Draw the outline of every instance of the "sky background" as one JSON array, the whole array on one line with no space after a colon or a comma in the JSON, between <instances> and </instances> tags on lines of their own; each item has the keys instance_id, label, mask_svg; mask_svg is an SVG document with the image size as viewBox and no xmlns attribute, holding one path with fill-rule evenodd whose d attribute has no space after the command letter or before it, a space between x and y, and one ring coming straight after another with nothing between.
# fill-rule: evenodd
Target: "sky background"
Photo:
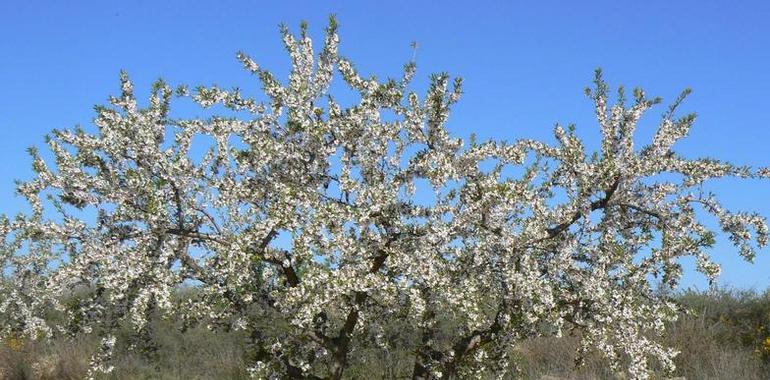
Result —
<instances>
[{"instance_id":1,"label":"sky background","mask_svg":"<svg viewBox=\"0 0 770 380\"><path fill-rule=\"evenodd\" d=\"M758 167L770 166L768 118L770 83L770 2L662 1L561 2L425 1L337 1L105 1L51 2L3 0L0 4L0 183L0 212L12 214L25 209L23 201L14 195L13 180L31 178L30 160L25 150L29 146L43 147L43 136L51 130L91 124L94 106L119 91L118 71L125 68L137 86L137 97L145 98L151 82L161 76L172 84L236 86L256 93L260 86L234 59L240 49L284 79L289 63L278 34L278 24L283 22L296 31L301 20L309 21L311 34L320 43L329 14L336 14L340 23L341 53L352 60L364 75L398 76L403 64L412 58L411 41L418 42L416 88L424 87L430 72L446 71L464 78L465 95L452 113L448 128L460 137L475 132L480 139L537 138L552 142L553 123L574 123L590 148L598 148L599 134L591 103L582 92L591 82L594 69L601 66L611 86L642 87L650 94L671 102L685 86L695 90L680 112L697 112L699 117L690 136L675 147L687 157L709 156ZM770 248L760 252L753 266L741 261L735 250L723 241L713 249L715 260L724 266L720 284L743 288L765 289L770 286ZM721 196L725 205L735 210L755 210L770 217L770 182L724 180L707 187ZM663 109L662 105L642 119L637 141L641 144L650 140ZM704 277L689 270L682 286L706 287Z\"/></svg>"}]
</instances>

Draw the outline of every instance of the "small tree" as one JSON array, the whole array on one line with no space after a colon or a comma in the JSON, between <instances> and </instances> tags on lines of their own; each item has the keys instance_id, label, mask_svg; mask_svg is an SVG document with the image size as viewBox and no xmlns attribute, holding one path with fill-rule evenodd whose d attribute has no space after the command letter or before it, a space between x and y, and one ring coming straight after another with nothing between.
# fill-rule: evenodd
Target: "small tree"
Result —
<instances>
[{"instance_id":1,"label":"small tree","mask_svg":"<svg viewBox=\"0 0 770 380\"><path fill-rule=\"evenodd\" d=\"M461 80L434 74L423 98L408 89L416 65L406 63L402 79L363 78L350 62L338 54L337 25L332 18L320 53L316 58L304 23L298 37L280 29L293 66L285 85L245 55L237 57L260 81L267 96L263 102L235 90L201 86L191 94L182 86L176 94L217 110L208 118L172 118L169 112L174 91L161 80L154 85L147 107L139 107L127 74L121 74L122 94L96 109L95 130L55 130L47 140L56 166L52 168L32 149L36 178L18 185L18 191L31 203L32 213L2 222L4 279L0 304L3 335L41 336L63 331L94 331L104 336L102 351L94 356L93 369L107 371L117 325L129 321L138 334L146 334L151 313L181 313L188 322L204 321L210 328L246 329L251 339L252 370L256 377L342 378L350 352L362 344L393 345L382 333L385 324L400 320L414 326L413 346L413 379L469 377L506 373L511 346L528 338L579 330L584 354L594 348L639 380L649 377L652 360L671 370L674 351L659 344L665 322L675 317L676 305L651 289L651 276L675 287L682 274L679 258L696 257L699 269L713 279L720 269L706 255L716 236L698 217L710 213L747 261L768 239L764 219L754 214L728 212L700 184L717 177L761 177L763 173L711 159L685 159L672 151L672 144L686 136L696 116L677 117L674 112L689 91L685 91L663 115L652 143L635 149L634 132L642 113L660 101L637 89L628 105L622 87L614 104L609 105L608 87L597 70L593 89L588 89L603 136L600 151L588 152L571 127L555 126L555 145L537 141L465 143L449 135L444 125L461 92ZM345 108L327 93L335 71L358 96L356 104ZM51 325L40 314L52 307L67 313L67 323ZM176 300L174 292L182 283L196 286L192 298ZM81 286L94 290L64 305L60 299ZM202 140L207 150L201 159L196 157ZM415 191L430 183L433 194Z\"/></svg>"}]
</instances>

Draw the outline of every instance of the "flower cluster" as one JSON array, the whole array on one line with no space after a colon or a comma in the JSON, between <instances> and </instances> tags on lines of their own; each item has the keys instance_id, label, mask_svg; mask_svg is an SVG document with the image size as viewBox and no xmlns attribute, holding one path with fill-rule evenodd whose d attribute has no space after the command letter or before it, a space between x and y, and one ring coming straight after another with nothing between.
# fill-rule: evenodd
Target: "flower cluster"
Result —
<instances>
[{"instance_id":1,"label":"flower cluster","mask_svg":"<svg viewBox=\"0 0 770 380\"><path fill-rule=\"evenodd\" d=\"M237 57L260 82L266 97L253 99L238 89L200 87L193 92L157 81L145 108L139 105L127 74L121 74L121 94L96 109L95 129L55 130L47 140L54 160L48 162L32 150L35 179L19 184L17 191L29 200L33 213L0 222L2 275L0 303L1 335L38 337L60 331L97 332L105 336L103 348L94 358L93 369L106 371L115 339L111 334L117 325L129 321L138 335L146 332L151 315L181 313L187 323L245 330L251 338L252 374L262 378L341 378L350 352L368 340L384 349L393 344L381 333L390 321L405 320L416 327L414 379L505 375L510 347L523 339L580 330L585 350L598 350L636 379L648 379L653 361L672 370L675 351L659 344L666 322L676 315L676 305L650 288L651 276L675 287L682 274L680 258L695 257L699 269L712 279L720 270L707 253L719 234L701 221L700 215L713 214L725 235L749 261L769 237L765 220L757 215L726 210L714 195L701 191L703 181L728 176L746 178L767 174L712 159L687 159L673 152L674 143L687 135L695 116L676 117L676 109L687 91L664 114L651 144L635 148L634 132L641 115L660 101L636 89L629 105L622 88L614 105L599 71L589 93L603 136L600 151L589 152L572 128L555 127L553 144L533 140L466 142L451 136L445 124L462 91L462 81L435 74L425 96L409 90L415 63L406 63L402 78L384 80L362 76L349 60L339 56L336 23L332 19L317 57L304 24L298 37L280 29L293 66L284 84L242 52ZM175 95L204 107L207 117L173 118L170 112ZM329 95L330 84L338 76L357 96L349 107ZM66 313L67 323L50 327L41 316L50 307ZM174 297L182 284L197 288L191 297ZM449 322L457 328L448 336L439 330ZM290 327L277 333L267 327L279 323ZM59 304L66 295L76 301ZM416 192L429 184L434 191Z\"/></svg>"}]
</instances>

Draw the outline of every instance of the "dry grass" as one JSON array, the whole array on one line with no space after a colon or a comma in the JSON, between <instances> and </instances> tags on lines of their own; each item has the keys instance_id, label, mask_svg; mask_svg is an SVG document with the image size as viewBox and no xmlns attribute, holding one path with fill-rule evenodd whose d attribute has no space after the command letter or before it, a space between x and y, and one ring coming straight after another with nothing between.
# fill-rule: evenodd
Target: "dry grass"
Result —
<instances>
[{"instance_id":1,"label":"dry grass","mask_svg":"<svg viewBox=\"0 0 770 380\"><path fill-rule=\"evenodd\" d=\"M759 294L755 292L720 290L709 294L688 292L678 295L680 301L695 313L683 314L679 321L670 327L667 343L682 351L676 360L677 372L672 375L693 379L770 379L770 293ZM246 364L241 355L244 339L236 333L213 333L199 328L182 335L168 322L156 322L154 339L161 348L154 360L149 360L137 353L121 348L115 371L105 379L247 379ZM71 340L60 339L49 343L14 341L0 347L0 379L16 380L29 379L83 379L89 358L97 343L93 338L78 338ZM533 339L515 348L513 356L522 373L510 378L538 379L550 378L569 379L623 379L622 375L612 373L604 360L598 357L589 358L582 369L574 368L574 354L577 347L577 339L573 337ZM346 378L408 378L412 364L411 353L407 350L385 352L361 346L352 355ZM409 342L412 328L394 326L390 334L404 342Z\"/></svg>"}]
</instances>

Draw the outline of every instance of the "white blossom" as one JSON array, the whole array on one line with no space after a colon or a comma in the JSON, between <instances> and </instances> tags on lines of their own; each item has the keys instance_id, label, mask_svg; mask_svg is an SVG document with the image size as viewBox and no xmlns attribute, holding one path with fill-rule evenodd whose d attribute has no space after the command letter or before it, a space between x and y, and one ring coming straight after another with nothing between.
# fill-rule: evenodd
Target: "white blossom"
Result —
<instances>
[{"instance_id":1,"label":"white blossom","mask_svg":"<svg viewBox=\"0 0 770 380\"><path fill-rule=\"evenodd\" d=\"M687 135L695 117L674 117L685 92L664 115L650 146L634 147L634 132L643 113L660 101L634 90L634 104L612 103L599 71L589 93L603 137L600 149L593 153L576 135L573 126L554 128L554 143L529 140L469 142L453 137L445 125L462 92L462 81L435 74L424 97L408 90L416 65L408 62L400 79L365 78L349 60L339 56L336 22L332 20L317 58L306 25L297 37L282 27L282 38L293 65L285 84L242 52L237 59L260 80L266 98L251 98L239 90L200 86L190 95L183 86L176 93L210 109L206 118L172 117L173 91L165 82L156 82L146 107L140 107L127 73L120 74L121 94L96 109L95 128L53 131L47 141L53 158L49 163L32 149L34 178L18 185L18 192L29 201L32 213L1 221L0 336L49 337L57 328L41 317L47 309L62 310L79 332L108 332L92 362L92 373L107 372L115 341L111 328L128 321L138 335L145 333L152 313L180 313L187 323L244 330L254 337L251 374L262 379L302 376L342 377L350 350L370 338L381 350L394 346L382 332L389 322L404 318L419 330L414 378L503 376L509 365L508 348L525 339L580 330L585 350L599 350L617 367L627 358L630 378L647 379L655 361L670 371L675 351L660 344L665 323L675 317L675 305L650 287L650 275L674 287L682 277L681 258L694 257L700 270L713 279L720 270L707 251L720 236L732 242L747 261L769 239L765 219L752 213L728 211L700 186L709 179L764 177L768 173L711 159L686 159L673 150L674 143ZM358 94L355 104L345 107L328 94L336 76ZM91 290L79 302L62 306L58 300L78 289ZM721 231L712 231L698 218L704 212L718 218ZM179 286L192 283L197 290L190 299L173 297ZM452 336L439 339L436 330L447 320L457 324ZM279 337L259 329L279 322L291 327ZM417 191L429 185L433 194Z\"/></svg>"}]
</instances>

